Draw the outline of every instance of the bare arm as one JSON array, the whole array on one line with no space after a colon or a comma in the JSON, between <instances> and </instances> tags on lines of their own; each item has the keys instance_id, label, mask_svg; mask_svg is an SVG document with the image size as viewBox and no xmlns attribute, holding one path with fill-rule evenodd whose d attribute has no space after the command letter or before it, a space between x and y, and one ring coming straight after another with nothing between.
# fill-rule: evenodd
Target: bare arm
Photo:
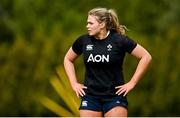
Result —
<instances>
[{"instance_id":1,"label":"bare arm","mask_svg":"<svg viewBox=\"0 0 180 118\"><path fill-rule=\"evenodd\" d=\"M83 89L83 88L87 88L83 85L78 83L76 77L74 65L74 63L73 63L78 56L72 49L71 47L66 54L64 58L64 67L67 75L70 81L70 83L73 89L76 93L76 94L79 98L79 94L81 96L85 95L85 93Z\"/></svg>"},{"instance_id":2,"label":"bare arm","mask_svg":"<svg viewBox=\"0 0 180 118\"><path fill-rule=\"evenodd\" d=\"M139 59L140 59L140 60L137 66L136 70L134 74L129 82L121 86L119 86L115 87L119 90L115 93L119 95L123 93L124 93L124 97L130 90L132 90L141 78L146 71L150 63L152 58L150 54L149 55L148 51L138 44L132 52L131 54Z\"/></svg>"}]
</instances>

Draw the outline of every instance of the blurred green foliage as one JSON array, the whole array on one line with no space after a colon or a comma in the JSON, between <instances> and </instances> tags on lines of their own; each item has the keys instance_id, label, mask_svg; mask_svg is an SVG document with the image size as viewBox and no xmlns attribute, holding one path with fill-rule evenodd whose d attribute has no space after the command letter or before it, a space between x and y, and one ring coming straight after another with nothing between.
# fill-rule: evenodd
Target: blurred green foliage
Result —
<instances>
[{"instance_id":1,"label":"blurred green foliage","mask_svg":"<svg viewBox=\"0 0 180 118\"><path fill-rule=\"evenodd\" d=\"M180 0L152 0L148 1L140 0L98 0L81 0L77 1L69 0L0 0L0 94L0 116L62 116L50 110L45 107L39 101L42 96L46 96L45 103L49 100L56 101L57 104L66 108L66 101L60 98L49 79L51 80L53 76L57 76L56 68L63 65L63 57L68 49L79 35L86 33L86 24L87 12L94 7L101 7L114 8L119 15L120 23L126 25L130 30L127 34L137 42L145 47L151 54L153 59L149 69L133 91L128 95L129 103L129 116L180 116L180 95L178 90L180 81L180 62L179 64L180 57L179 53L180 49L180 38L179 34L180 20ZM124 74L127 82L130 79L134 71L138 61L134 57L127 55L124 65ZM75 62L78 81L83 82L83 76L84 69L82 59L81 57ZM71 99L65 93L66 99ZM67 92L71 91L70 87Z\"/></svg>"}]
</instances>

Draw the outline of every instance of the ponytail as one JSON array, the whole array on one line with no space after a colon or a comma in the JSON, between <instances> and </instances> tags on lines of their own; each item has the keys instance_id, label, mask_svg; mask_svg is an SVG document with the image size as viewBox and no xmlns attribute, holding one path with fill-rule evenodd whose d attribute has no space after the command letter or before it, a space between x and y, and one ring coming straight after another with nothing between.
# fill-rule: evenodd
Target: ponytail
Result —
<instances>
[{"instance_id":1,"label":"ponytail","mask_svg":"<svg viewBox=\"0 0 180 118\"><path fill-rule=\"evenodd\" d=\"M109 15L109 20L110 18L109 22L110 23L106 26L110 28L108 29L112 29L123 35L125 35L126 30L129 30L125 27L127 26L121 25L119 24L119 20L117 14L113 9L109 9L108 11Z\"/></svg>"}]
</instances>

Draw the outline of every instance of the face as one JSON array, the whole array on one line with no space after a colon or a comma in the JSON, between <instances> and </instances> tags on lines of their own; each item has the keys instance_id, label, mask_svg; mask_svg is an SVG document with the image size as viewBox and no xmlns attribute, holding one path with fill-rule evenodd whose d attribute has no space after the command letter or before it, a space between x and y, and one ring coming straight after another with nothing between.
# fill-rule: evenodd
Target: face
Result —
<instances>
[{"instance_id":1,"label":"face","mask_svg":"<svg viewBox=\"0 0 180 118\"><path fill-rule=\"evenodd\" d=\"M87 21L87 26L86 27L89 35L94 36L98 35L102 29L103 27L102 23L100 23L96 20L95 16L89 15Z\"/></svg>"}]
</instances>

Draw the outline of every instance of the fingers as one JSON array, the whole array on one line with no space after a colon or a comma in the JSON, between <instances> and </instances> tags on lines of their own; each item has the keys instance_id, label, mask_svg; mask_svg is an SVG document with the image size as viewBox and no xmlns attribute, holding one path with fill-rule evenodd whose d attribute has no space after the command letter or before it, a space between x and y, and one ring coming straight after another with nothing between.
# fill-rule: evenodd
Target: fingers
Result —
<instances>
[{"instance_id":1,"label":"fingers","mask_svg":"<svg viewBox=\"0 0 180 118\"><path fill-rule=\"evenodd\" d=\"M77 91L76 89L76 94L79 99L80 96L84 96L85 94L84 90L82 89L78 89Z\"/></svg>"},{"instance_id":2,"label":"fingers","mask_svg":"<svg viewBox=\"0 0 180 118\"><path fill-rule=\"evenodd\" d=\"M127 91L122 95L125 97L129 91Z\"/></svg>"},{"instance_id":3,"label":"fingers","mask_svg":"<svg viewBox=\"0 0 180 118\"><path fill-rule=\"evenodd\" d=\"M123 86L116 86L115 89L118 89L122 87Z\"/></svg>"},{"instance_id":4,"label":"fingers","mask_svg":"<svg viewBox=\"0 0 180 118\"><path fill-rule=\"evenodd\" d=\"M79 93L76 91L75 91L78 98L79 98Z\"/></svg>"},{"instance_id":5,"label":"fingers","mask_svg":"<svg viewBox=\"0 0 180 118\"><path fill-rule=\"evenodd\" d=\"M85 93L83 89L79 89L79 93L82 97L83 95L84 97Z\"/></svg>"},{"instance_id":6,"label":"fingers","mask_svg":"<svg viewBox=\"0 0 180 118\"><path fill-rule=\"evenodd\" d=\"M116 94L121 95L122 93L126 92L126 89L122 88L120 88L116 93Z\"/></svg>"},{"instance_id":7,"label":"fingers","mask_svg":"<svg viewBox=\"0 0 180 118\"><path fill-rule=\"evenodd\" d=\"M87 89L87 87L83 85L82 86L83 89Z\"/></svg>"},{"instance_id":8,"label":"fingers","mask_svg":"<svg viewBox=\"0 0 180 118\"><path fill-rule=\"evenodd\" d=\"M84 90L82 89L87 89L87 87L81 84L80 85L76 87L75 91L78 98L81 96L84 96L85 94Z\"/></svg>"},{"instance_id":9,"label":"fingers","mask_svg":"<svg viewBox=\"0 0 180 118\"><path fill-rule=\"evenodd\" d=\"M123 94L123 96L126 96L129 91L127 87L122 85L122 86L118 86L114 88L118 89L116 93L117 95L120 95ZM124 93L124 94L123 94Z\"/></svg>"},{"instance_id":10,"label":"fingers","mask_svg":"<svg viewBox=\"0 0 180 118\"><path fill-rule=\"evenodd\" d=\"M83 96L85 95L85 93L83 89L87 89L87 87L83 85L81 85L80 91L80 95Z\"/></svg>"}]
</instances>

